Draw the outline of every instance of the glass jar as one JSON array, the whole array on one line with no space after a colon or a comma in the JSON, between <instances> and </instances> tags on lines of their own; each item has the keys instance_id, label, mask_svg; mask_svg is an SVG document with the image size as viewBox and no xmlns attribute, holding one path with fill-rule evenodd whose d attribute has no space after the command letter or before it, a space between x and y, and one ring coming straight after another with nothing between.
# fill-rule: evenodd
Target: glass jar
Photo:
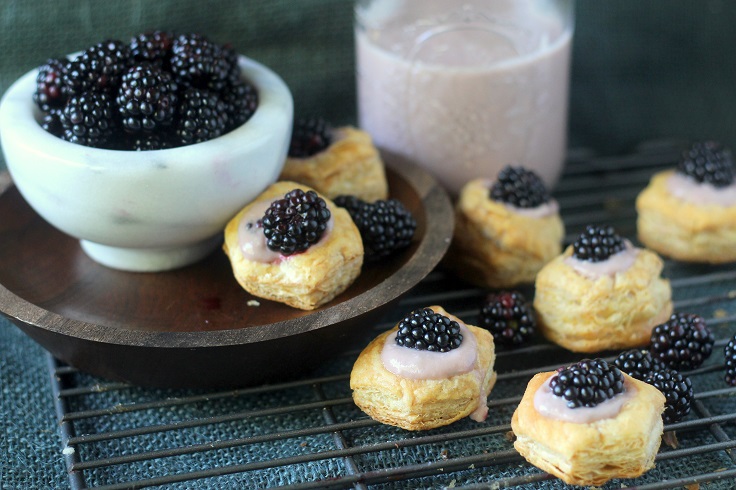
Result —
<instances>
[{"instance_id":1,"label":"glass jar","mask_svg":"<svg viewBox=\"0 0 736 490\"><path fill-rule=\"evenodd\" d=\"M536 171L551 188L558 180L566 154L570 59L573 28L573 0L358 0L355 9L355 34L359 125L371 134L387 161L405 159L428 169L453 196L469 180L479 177L493 179L504 165L520 165Z\"/></svg>"}]
</instances>

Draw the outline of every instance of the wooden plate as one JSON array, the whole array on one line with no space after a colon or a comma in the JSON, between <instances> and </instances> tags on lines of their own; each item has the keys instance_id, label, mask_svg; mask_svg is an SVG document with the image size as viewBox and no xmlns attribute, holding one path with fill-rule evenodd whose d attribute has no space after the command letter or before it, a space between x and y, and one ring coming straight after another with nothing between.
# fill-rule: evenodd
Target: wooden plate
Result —
<instances>
[{"instance_id":1,"label":"wooden plate","mask_svg":"<svg viewBox=\"0 0 736 490\"><path fill-rule=\"evenodd\" d=\"M417 167L401 164L386 169L391 196L400 200L417 217L418 227L412 246L387 260L365 265L357 281L344 293L320 309L308 312L258 298L258 307L248 303L255 299L237 285L225 254L219 250L193 266L162 273L133 273L109 269L94 262L83 253L77 240L51 227L29 207L5 172L0 174L0 312L59 359L95 375L145 386L222 388L253 385L300 376L342 350L380 318L381 312L420 281L436 266L448 248L453 228L451 200L433 178Z\"/></svg>"}]
</instances>

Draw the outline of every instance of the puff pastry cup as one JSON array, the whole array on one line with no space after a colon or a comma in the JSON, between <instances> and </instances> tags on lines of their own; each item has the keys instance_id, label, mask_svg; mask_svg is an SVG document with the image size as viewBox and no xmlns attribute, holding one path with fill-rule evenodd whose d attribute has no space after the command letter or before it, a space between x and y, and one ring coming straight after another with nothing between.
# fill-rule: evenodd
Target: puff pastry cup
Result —
<instances>
[{"instance_id":1,"label":"puff pastry cup","mask_svg":"<svg viewBox=\"0 0 736 490\"><path fill-rule=\"evenodd\" d=\"M463 187L455 207L456 224L452 242L444 262L447 267L468 281L480 287L503 288L534 282L537 272L550 260L561 253L564 225L557 211L538 217L517 212L506 205L489 198L490 181L483 179L474 179Z\"/></svg>"},{"instance_id":2,"label":"puff pastry cup","mask_svg":"<svg viewBox=\"0 0 736 490\"><path fill-rule=\"evenodd\" d=\"M308 158L287 157L279 180L288 180L305 184L332 199L342 194L356 196L368 202L388 198L388 186L383 162L378 151L373 144L371 136L366 132L350 126L333 129L331 144L324 150Z\"/></svg>"},{"instance_id":3,"label":"puff pastry cup","mask_svg":"<svg viewBox=\"0 0 736 490\"><path fill-rule=\"evenodd\" d=\"M676 171L668 170L654 174L649 184L639 195L636 200L638 237L643 244L660 253L677 260L690 262L721 263L736 261L736 206L704 205L686 201L672 194L668 188L668 182Z\"/></svg>"},{"instance_id":4,"label":"puff pastry cup","mask_svg":"<svg viewBox=\"0 0 736 490\"><path fill-rule=\"evenodd\" d=\"M616 416L586 423L577 423L549 418L539 413L534 405L534 397L537 391L555 372L547 372L536 374L528 384L522 399L512 417L511 425L516 438L513 446L531 464L573 485L601 485L613 478L636 478L654 466L654 459L660 446L663 429L662 413L664 409L665 397L661 392L652 386L624 374L627 386L633 386L636 392L622 407Z\"/></svg>"},{"instance_id":5,"label":"puff pastry cup","mask_svg":"<svg viewBox=\"0 0 736 490\"><path fill-rule=\"evenodd\" d=\"M432 310L466 326L475 338L477 349L476 358L470 371L439 379L412 379L396 375L385 367L381 358L382 350L388 336L396 331L396 327L379 335L362 351L352 369L350 383L355 404L368 415L379 422L412 431L425 430L447 425L470 415L477 420L483 420L487 414L487 397L496 382L496 374L494 370L495 352L492 335L486 330L465 323L438 306L430 306ZM445 353L433 352L439 363Z\"/></svg>"},{"instance_id":6,"label":"puff pastry cup","mask_svg":"<svg viewBox=\"0 0 736 490\"><path fill-rule=\"evenodd\" d=\"M578 272L565 261L574 253L571 245L564 253L551 261L536 275L534 306L537 313L538 326L543 335L551 341L574 352L590 353L610 349L622 349L643 346L649 342L652 329L667 320L672 312L671 289L669 281L660 277L664 262L657 254L646 249L637 249L637 255L629 268L612 276L606 275L593 279Z\"/></svg>"},{"instance_id":7,"label":"puff pastry cup","mask_svg":"<svg viewBox=\"0 0 736 490\"><path fill-rule=\"evenodd\" d=\"M230 260L235 278L246 291L258 297L280 302L299 309L312 310L330 301L350 286L359 275L363 261L363 248L360 234L347 211L335 205L329 199L325 199L333 221L332 229L304 252L281 258L272 262L264 262L252 260L244 255L241 245L240 234L241 221L260 218L270 202L279 199L292 190L298 188L309 192L309 187L292 182L282 181L272 185L237 214L226 226L223 248ZM259 215L253 216L251 210L257 211Z\"/></svg>"}]
</instances>

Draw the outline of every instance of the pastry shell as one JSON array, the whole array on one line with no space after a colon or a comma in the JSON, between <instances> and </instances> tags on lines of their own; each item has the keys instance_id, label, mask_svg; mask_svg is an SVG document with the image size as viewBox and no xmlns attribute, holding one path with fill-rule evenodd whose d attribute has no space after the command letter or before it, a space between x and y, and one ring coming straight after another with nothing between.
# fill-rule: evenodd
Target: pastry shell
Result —
<instances>
[{"instance_id":1,"label":"pastry shell","mask_svg":"<svg viewBox=\"0 0 736 490\"><path fill-rule=\"evenodd\" d=\"M668 189L668 180L674 174L673 169L654 174L649 184L639 195L636 200L638 237L644 245L662 254L680 261L712 263L716 264L736 261L736 206L700 205L685 201L670 193Z\"/></svg>"},{"instance_id":2,"label":"pastry shell","mask_svg":"<svg viewBox=\"0 0 736 490\"><path fill-rule=\"evenodd\" d=\"M329 199L325 199L334 221L332 230L304 252L289 256L275 262L258 262L245 257L240 247L239 232L240 221L255 204L277 200L296 187L308 191L309 187L292 182L282 181L272 185L237 214L226 226L223 248L230 260L235 278L244 289L255 296L284 303L290 306L305 310L312 310L330 301L349 287L360 274L363 261L363 249L360 233L346 210L335 205Z\"/></svg>"},{"instance_id":3,"label":"pastry shell","mask_svg":"<svg viewBox=\"0 0 736 490\"><path fill-rule=\"evenodd\" d=\"M388 198L388 186L383 162L368 133L350 126L336 128L333 132L333 140L328 148L308 158L299 158L287 157L279 180L289 180L302 183L333 199L340 195L353 195L369 202Z\"/></svg>"},{"instance_id":4,"label":"pastry shell","mask_svg":"<svg viewBox=\"0 0 736 490\"><path fill-rule=\"evenodd\" d=\"M470 371L442 379L411 379L398 376L385 368L380 356L386 339L397 327L379 335L362 351L352 369L350 383L355 404L373 419L382 423L413 431L430 429L450 424L471 414L482 407L496 380L494 368L495 356L493 337L487 330L465 324L475 337L477 345L477 354L474 366ZM438 306L430 306L432 310L464 324L465 323Z\"/></svg>"},{"instance_id":5,"label":"pastry shell","mask_svg":"<svg viewBox=\"0 0 736 490\"><path fill-rule=\"evenodd\" d=\"M649 342L652 329L669 318L673 308L669 281L660 277L663 266L661 258L655 253L645 249L639 249L633 264L625 271L592 279L579 273L565 261L573 252L571 245L564 253L551 261L538 273L535 285L534 307L537 313L538 326L543 335L553 342L574 352L590 353L610 349L624 349L642 346Z\"/></svg>"},{"instance_id":6,"label":"pastry shell","mask_svg":"<svg viewBox=\"0 0 736 490\"><path fill-rule=\"evenodd\" d=\"M627 383L636 388L636 394L624 404L616 416L588 423L576 423L549 418L540 414L534 407L534 397L536 392L555 371L536 374L528 384L522 399L512 417L511 425L516 438L513 446L531 464L573 485L601 485L613 478L636 478L654 466L654 460L660 446L663 429L662 413L664 409L665 396L652 386L624 374Z\"/></svg>"},{"instance_id":7,"label":"pastry shell","mask_svg":"<svg viewBox=\"0 0 736 490\"><path fill-rule=\"evenodd\" d=\"M456 224L452 242L444 264L467 281L481 287L505 288L534 282L537 272L550 260L561 253L564 225L557 211L542 217L534 217L516 212L504 204L489 198L490 182L486 179L475 179L464 186L455 207Z\"/></svg>"}]
</instances>

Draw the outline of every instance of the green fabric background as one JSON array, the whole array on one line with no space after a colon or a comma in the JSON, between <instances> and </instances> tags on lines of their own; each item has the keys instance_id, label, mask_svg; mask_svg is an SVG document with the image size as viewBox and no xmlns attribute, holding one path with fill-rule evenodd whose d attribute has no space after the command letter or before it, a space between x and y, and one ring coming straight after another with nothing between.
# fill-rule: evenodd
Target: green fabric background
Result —
<instances>
[{"instance_id":1,"label":"green fabric background","mask_svg":"<svg viewBox=\"0 0 736 490\"><path fill-rule=\"evenodd\" d=\"M621 153L642 140L663 137L719 139L733 147L736 143L736 95L734 89L736 58L733 52L736 41L736 2L725 0L624 0L608 1L578 0L576 10L577 28L574 48L570 105L570 145L585 146L604 153ZM222 0L218 1L166 0L1 0L0 10L0 94L20 75L42 63L47 57L81 50L105 38L129 39L133 34L153 28L165 28L180 32L200 32L221 43L230 42L241 52L272 67L286 80L294 95L297 114L319 114L336 123L355 121L355 99L351 0Z\"/></svg>"}]
</instances>

